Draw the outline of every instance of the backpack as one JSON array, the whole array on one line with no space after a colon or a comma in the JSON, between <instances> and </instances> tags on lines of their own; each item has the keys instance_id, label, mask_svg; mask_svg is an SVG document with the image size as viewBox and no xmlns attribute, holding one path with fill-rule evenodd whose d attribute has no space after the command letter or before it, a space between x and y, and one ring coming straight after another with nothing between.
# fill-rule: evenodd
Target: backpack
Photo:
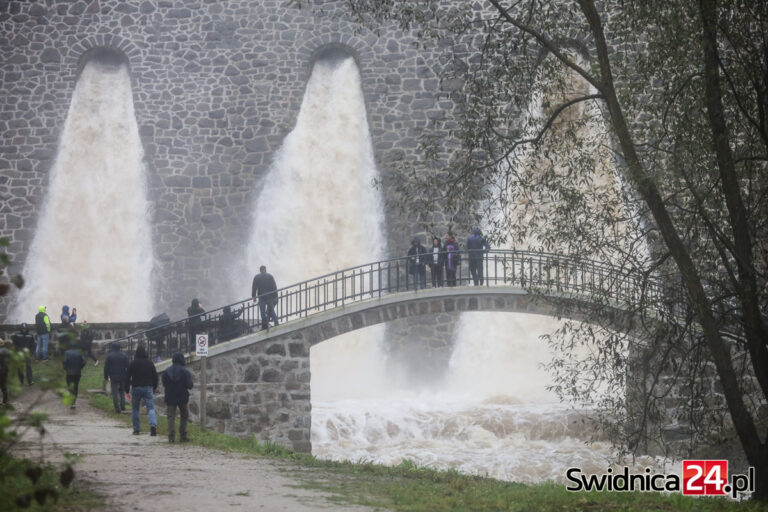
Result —
<instances>
[{"instance_id":1,"label":"backpack","mask_svg":"<svg viewBox=\"0 0 768 512\"><path fill-rule=\"evenodd\" d=\"M460 263L460 255L458 254L456 246L452 243L450 243L445 246L446 252L446 269L450 271L455 271Z\"/></svg>"}]
</instances>

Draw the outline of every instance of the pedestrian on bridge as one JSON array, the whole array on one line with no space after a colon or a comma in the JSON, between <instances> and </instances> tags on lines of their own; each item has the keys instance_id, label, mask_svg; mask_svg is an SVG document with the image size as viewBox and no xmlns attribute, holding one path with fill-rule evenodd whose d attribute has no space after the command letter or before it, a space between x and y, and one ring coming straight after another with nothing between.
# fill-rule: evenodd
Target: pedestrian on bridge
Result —
<instances>
[{"instance_id":1,"label":"pedestrian on bridge","mask_svg":"<svg viewBox=\"0 0 768 512\"><path fill-rule=\"evenodd\" d=\"M475 227L472 231L472 235L467 240L467 245L469 264L469 268L472 279L475 286L482 285L484 280L483 271L483 262L485 254L490 251L490 246L486 239L482 236L479 228Z\"/></svg>"},{"instance_id":2,"label":"pedestrian on bridge","mask_svg":"<svg viewBox=\"0 0 768 512\"><path fill-rule=\"evenodd\" d=\"M196 335L203 331L203 322L202 315L205 311L197 298L192 300L191 305L187 310L188 316L188 331L189 337L188 341L189 351L193 353L196 349Z\"/></svg>"},{"instance_id":3,"label":"pedestrian on bridge","mask_svg":"<svg viewBox=\"0 0 768 512\"><path fill-rule=\"evenodd\" d=\"M444 247L445 263L444 261L447 287L455 287L457 283L457 271L460 267L461 261L461 256L459 250L459 245L455 238L452 234L447 234Z\"/></svg>"},{"instance_id":4,"label":"pedestrian on bridge","mask_svg":"<svg viewBox=\"0 0 768 512\"><path fill-rule=\"evenodd\" d=\"M240 308L237 312L232 312L230 306L225 306L222 314L219 320L219 325L218 338L220 342L228 341L239 336L241 332L241 330L237 324L237 318L243 313L243 308Z\"/></svg>"},{"instance_id":5,"label":"pedestrian on bridge","mask_svg":"<svg viewBox=\"0 0 768 512\"><path fill-rule=\"evenodd\" d=\"M426 265L428 260L428 256L426 248L420 244L420 241L418 237L414 237L411 242L411 246L407 254L408 258L408 270L413 276L414 281L413 285L415 290L426 288Z\"/></svg>"},{"instance_id":6,"label":"pedestrian on bridge","mask_svg":"<svg viewBox=\"0 0 768 512\"><path fill-rule=\"evenodd\" d=\"M168 436L169 443L175 443L175 423L176 409L178 408L180 417L179 432L180 438L180 442L184 443L188 441L187 433L189 390L193 388L193 383L191 373L185 366L185 359L182 353L178 352L173 354L172 359L172 366L164 371L162 379L165 392L164 400L167 406Z\"/></svg>"},{"instance_id":7,"label":"pedestrian on bridge","mask_svg":"<svg viewBox=\"0 0 768 512\"><path fill-rule=\"evenodd\" d=\"M278 316L276 315L275 308L278 299L276 282L273 276L267 272L266 266L262 265L260 268L260 273L255 276L252 283L252 298L254 302L258 301L260 311L261 323L261 328L268 331L269 327L269 322L271 319L276 327L278 324Z\"/></svg>"},{"instance_id":8,"label":"pedestrian on bridge","mask_svg":"<svg viewBox=\"0 0 768 512\"><path fill-rule=\"evenodd\" d=\"M431 279L433 288L439 287L443 287L443 278L445 258L444 249L439 238L434 237L432 246L429 251L428 264L430 268Z\"/></svg>"}]
</instances>

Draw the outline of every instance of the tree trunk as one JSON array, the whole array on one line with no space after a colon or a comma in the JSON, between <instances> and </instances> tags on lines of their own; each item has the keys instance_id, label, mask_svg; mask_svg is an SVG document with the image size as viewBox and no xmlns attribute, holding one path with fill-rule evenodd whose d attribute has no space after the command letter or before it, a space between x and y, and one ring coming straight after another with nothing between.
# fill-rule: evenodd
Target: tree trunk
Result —
<instances>
[{"instance_id":1,"label":"tree trunk","mask_svg":"<svg viewBox=\"0 0 768 512\"><path fill-rule=\"evenodd\" d=\"M768 465L765 448L760 439L754 421L747 408L732 363L730 348L723 340L702 283L690 254L680 238L655 183L644 171L615 91L607 46L600 17L593 0L578 0L595 39L603 92L609 109L611 123L618 138L628 169L628 177L648 206L669 251L679 268L717 371L734 425L748 460L756 468L757 480L761 485L756 494L766 500L768 490L763 481Z\"/></svg>"}]
</instances>

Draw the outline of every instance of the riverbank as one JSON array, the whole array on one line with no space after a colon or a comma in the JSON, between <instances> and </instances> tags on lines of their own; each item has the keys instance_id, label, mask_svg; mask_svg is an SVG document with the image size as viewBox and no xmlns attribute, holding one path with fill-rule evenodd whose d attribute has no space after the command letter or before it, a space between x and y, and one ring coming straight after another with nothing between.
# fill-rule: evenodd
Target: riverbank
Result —
<instances>
[{"instance_id":1,"label":"riverbank","mask_svg":"<svg viewBox=\"0 0 768 512\"><path fill-rule=\"evenodd\" d=\"M265 445L200 429L191 424L189 445L171 445L167 443L164 411L160 411L158 436L152 439L147 433L137 437L131 435L130 415L117 415L112 410L111 399L105 395L91 393L87 400L92 408L85 409L86 390L100 388L102 367L89 364L82 379L80 405L73 413L66 408L56 438L82 436L76 446L94 443L104 452L120 451L122 456L109 461L110 469L100 475L92 472L89 462L95 455L86 455L78 465L78 477L97 482L95 492L107 493L112 478L129 487L139 485L129 483L125 464L135 464L136 478L141 481L144 467L155 476L146 481L174 481L173 487L167 484L150 485L149 489L158 494L143 496L136 491L128 492L134 499L118 503L109 493L106 498L122 506L132 505L131 510L161 510L161 508L142 508L160 503L175 506L174 496L190 496L184 505L186 510L212 510L211 504L247 505L252 509L257 503L261 510L303 510L299 508L283 508L281 502L268 502L263 489L273 489L282 499L327 510L500 511L504 510L559 511L657 510L666 511L755 511L766 509L753 503L736 503L721 499L700 499L651 493L569 493L562 485L549 483L525 485L461 474L455 471L438 471L414 465L406 461L394 467L363 463L324 461L273 445ZM38 374L56 372L60 367L55 364L35 364ZM202 461L213 464L207 469L199 470L194 467ZM142 431L147 432L146 415L142 415ZM105 422L110 422L109 435L100 426ZM159 467L156 461L171 461L172 465Z\"/></svg>"}]
</instances>

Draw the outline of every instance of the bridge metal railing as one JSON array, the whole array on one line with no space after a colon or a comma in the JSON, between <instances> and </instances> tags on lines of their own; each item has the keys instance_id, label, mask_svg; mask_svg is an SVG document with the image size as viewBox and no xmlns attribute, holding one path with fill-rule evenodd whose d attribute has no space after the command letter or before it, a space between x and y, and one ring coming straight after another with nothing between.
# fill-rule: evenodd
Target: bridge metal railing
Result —
<instances>
[{"instance_id":1,"label":"bridge metal railing","mask_svg":"<svg viewBox=\"0 0 768 512\"><path fill-rule=\"evenodd\" d=\"M580 295L589 300L623 302L629 304L663 304L668 295L661 282L638 273L631 273L609 264L550 253L509 250L495 250L474 253L464 250L458 252L460 261L450 276L443 262L442 281L432 280L433 254L423 255L425 266L408 256L351 267L277 289L274 308L281 324L317 313L385 295L410 291L417 295L420 289L438 286L520 286L536 293L564 293ZM138 332L116 340L131 352L140 344L145 345L151 358L166 358L176 351L187 352L194 351L195 334L207 333L210 346L258 331L263 324L258 299L249 298L196 315ZM440 257L445 258L449 253L441 253Z\"/></svg>"}]
</instances>

